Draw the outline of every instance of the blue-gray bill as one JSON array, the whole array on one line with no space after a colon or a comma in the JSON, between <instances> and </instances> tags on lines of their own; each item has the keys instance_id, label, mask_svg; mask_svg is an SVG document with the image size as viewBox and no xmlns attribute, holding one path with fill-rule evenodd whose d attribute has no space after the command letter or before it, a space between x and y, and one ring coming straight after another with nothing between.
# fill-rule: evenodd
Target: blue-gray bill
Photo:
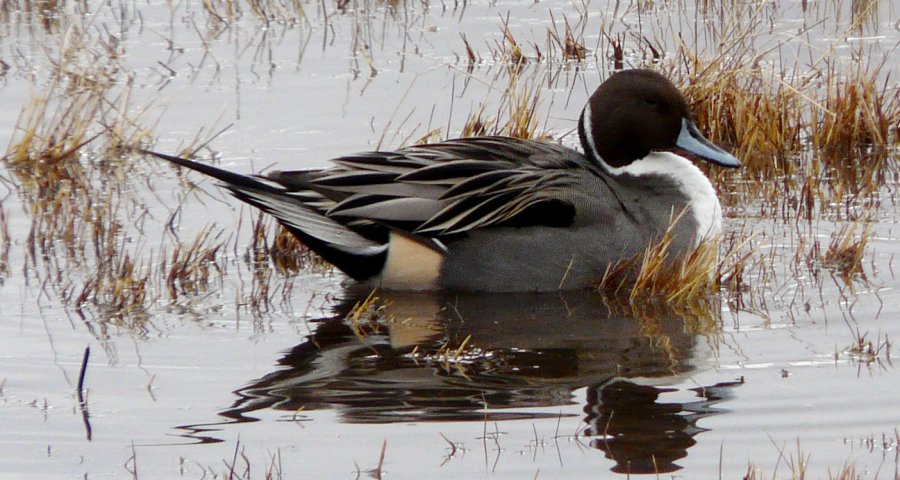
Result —
<instances>
[{"instance_id":1,"label":"blue-gray bill","mask_svg":"<svg viewBox=\"0 0 900 480\"><path fill-rule=\"evenodd\" d=\"M725 167L735 168L741 166L740 161L732 155L714 144L705 138L693 122L685 118L682 121L682 127L676 142L676 146L681 149L698 156L709 162Z\"/></svg>"}]
</instances>

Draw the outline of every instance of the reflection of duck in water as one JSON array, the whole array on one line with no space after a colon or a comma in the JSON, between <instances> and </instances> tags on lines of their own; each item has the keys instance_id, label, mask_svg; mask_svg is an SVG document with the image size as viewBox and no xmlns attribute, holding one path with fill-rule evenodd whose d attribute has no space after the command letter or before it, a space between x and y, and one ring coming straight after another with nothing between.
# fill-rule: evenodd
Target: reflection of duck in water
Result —
<instances>
[{"instance_id":1,"label":"reflection of duck in water","mask_svg":"<svg viewBox=\"0 0 900 480\"><path fill-rule=\"evenodd\" d=\"M582 433L591 438L590 446L606 452L607 457L618 462L612 470L619 473L667 473L680 469L674 462L687 455L687 449L695 444L694 435L706 430L696 425L699 419L725 412L712 406L731 397L731 389L740 385L740 382L730 382L690 389L701 399L695 402L675 403L658 402L660 395L677 390L644 385L622 379L615 379L609 382L588 388L585 422L589 425Z\"/></svg>"},{"instance_id":2,"label":"reflection of duck in water","mask_svg":"<svg viewBox=\"0 0 900 480\"><path fill-rule=\"evenodd\" d=\"M616 470L638 472L654 457L657 471L674 471L671 462L684 456L697 432L696 419L714 412L695 405L656 404L656 397L665 390L632 384L628 378L662 378L686 374L694 347L694 334L708 316L688 321L672 314L640 319L613 313L598 295L573 292L565 295L553 294L464 295L394 294L351 311L356 300L345 301L335 317L324 319L305 341L295 346L278 361L280 368L235 392L240 398L221 415L238 422L257 421L249 414L267 408L290 412L335 409L344 421L359 423L498 420L560 416L558 409L545 408L573 404L573 391L589 386L585 434L592 437L591 444L618 462Z\"/></svg>"}]
</instances>

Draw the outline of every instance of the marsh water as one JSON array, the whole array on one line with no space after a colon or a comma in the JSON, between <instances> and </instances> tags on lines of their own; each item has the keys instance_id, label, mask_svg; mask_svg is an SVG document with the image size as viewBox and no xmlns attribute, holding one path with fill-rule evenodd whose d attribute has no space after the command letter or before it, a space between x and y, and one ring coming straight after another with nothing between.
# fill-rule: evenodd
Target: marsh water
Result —
<instances>
[{"instance_id":1,"label":"marsh water","mask_svg":"<svg viewBox=\"0 0 900 480\"><path fill-rule=\"evenodd\" d=\"M594 292L492 295L371 292L351 287L341 275L307 258L298 269L272 265L258 239L273 240L273 229L253 230L258 216L209 182L122 148L128 142L164 152L186 151L237 172L322 167L333 156L458 135L474 112L483 111L483 123L512 115L518 97L534 99L533 129L575 147L575 124L586 97L618 65L672 67L682 47L699 58L745 54L748 69L764 69L777 79L870 67L884 92L896 92L900 7L894 1L737 2L714 6L701 2L250 2L4 4L0 22L0 144L9 145L0 176L0 478L625 478L644 474L665 478L854 478L899 478L900 376L894 363L900 331L900 282L893 270L898 248L896 149L882 159L876 186L823 189L804 219L791 202L802 181L784 180L783 203L753 185L774 181L735 174L717 176L729 241L748 244L750 260L737 289L714 292L698 303L671 308L655 303L627 308ZM823 253L843 235L865 244L858 270L843 268ZM40 139L29 151L34 164L17 164L12 156L30 132ZM62 150L63 168L51 168L39 148ZM582 59L565 39L584 46Z\"/></svg>"}]
</instances>

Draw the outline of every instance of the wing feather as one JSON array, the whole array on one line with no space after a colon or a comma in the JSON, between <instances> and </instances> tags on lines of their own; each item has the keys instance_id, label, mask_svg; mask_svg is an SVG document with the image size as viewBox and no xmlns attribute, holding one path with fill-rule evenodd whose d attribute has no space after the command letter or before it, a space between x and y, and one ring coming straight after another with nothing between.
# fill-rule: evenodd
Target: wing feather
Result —
<instances>
[{"instance_id":1,"label":"wing feather","mask_svg":"<svg viewBox=\"0 0 900 480\"><path fill-rule=\"evenodd\" d=\"M498 137L476 137L426 145L407 147L394 152L373 152L341 157L335 160L336 168L311 173L295 172L313 189L331 202L319 200L318 205L326 216L337 219L344 225L363 225L372 222L409 230L413 234L435 238L465 232L473 229L509 223L536 205L547 204L548 210L559 209L560 218L571 218L574 207L565 200L563 193L577 175L572 173L586 168L584 157L570 149L557 145ZM531 220L519 218L518 226L528 225ZM283 185L290 185L290 178L278 178ZM292 172L280 172L281 177L289 177Z\"/></svg>"},{"instance_id":2,"label":"wing feather","mask_svg":"<svg viewBox=\"0 0 900 480\"><path fill-rule=\"evenodd\" d=\"M326 214L330 216L359 217L376 221L395 222L421 222L423 218L429 218L439 212L443 206L440 201L425 198L407 197L393 197L382 195L354 195L332 207Z\"/></svg>"},{"instance_id":3,"label":"wing feather","mask_svg":"<svg viewBox=\"0 0 900 480\"><path fill-rule=\"evenodd\" d=\"M467 178L504 167L508 169L516 166L495 161L475 160L462 158L432 165L411 171L398 177L397 180L402 182L431 183L453 185Z\"/></svg>"}]
</instances>

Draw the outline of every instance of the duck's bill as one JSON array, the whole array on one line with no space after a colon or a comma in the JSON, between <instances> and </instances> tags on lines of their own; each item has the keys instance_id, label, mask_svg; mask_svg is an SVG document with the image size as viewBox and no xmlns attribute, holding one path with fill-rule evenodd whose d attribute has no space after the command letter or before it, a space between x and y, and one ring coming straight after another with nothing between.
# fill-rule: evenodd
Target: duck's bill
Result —
<instances>
[{"instance_id":1,"label":"duck's bill","mask_svg":"<svg viewBox=\"0 0 900 480\"><path fill-rule=\"evenodd\" d=\"M700 157L705 160L720 166L735 168L741 166L740 161L732 155L715 145L705 138L694 123L687 119L683 119L682 123L682 127L676 142L677 147L687 152Z\"/></svg>"}]
</instances>

